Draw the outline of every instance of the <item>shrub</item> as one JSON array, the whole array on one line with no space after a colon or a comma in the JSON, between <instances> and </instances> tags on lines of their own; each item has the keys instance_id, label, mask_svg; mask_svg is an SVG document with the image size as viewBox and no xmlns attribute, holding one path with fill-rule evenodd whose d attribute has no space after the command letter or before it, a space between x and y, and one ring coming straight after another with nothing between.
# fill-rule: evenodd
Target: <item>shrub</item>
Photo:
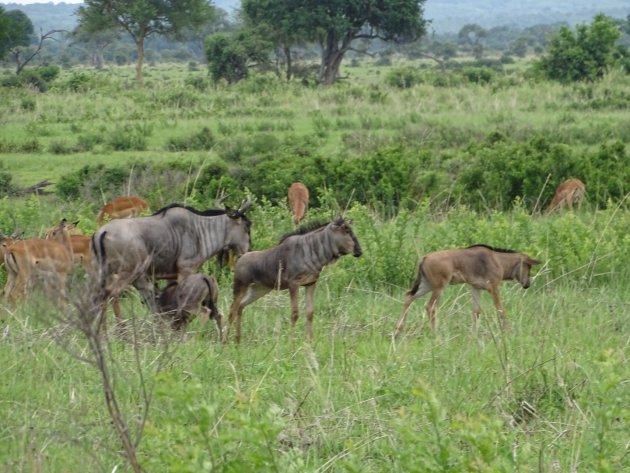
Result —
<instances>
[{"instance_id":1,"label":"shrub","mask_svg":"<svg viewBox=\"0 0 630 473\"><path fill-rule=\"evenodd\" d=\"M394 87L403 88L409 88L417 84L422 82L422 78L419 72L414 67L403 67L401 68L395 68L388 72L385 79L387 84Z\"/></svg>"},{"instance_id":2,"label":"shrub","mask_svg":"<svg viewBox=\"0 0 630 473\"><path fill-rule=\"evenodd\" d=\"M200 131L187 137L175 137L169 138L166 144L166 149L170 151L211 150L215 143L215 139L211 130L207 127L203 127Z\"/></svg>"}]
</instances>

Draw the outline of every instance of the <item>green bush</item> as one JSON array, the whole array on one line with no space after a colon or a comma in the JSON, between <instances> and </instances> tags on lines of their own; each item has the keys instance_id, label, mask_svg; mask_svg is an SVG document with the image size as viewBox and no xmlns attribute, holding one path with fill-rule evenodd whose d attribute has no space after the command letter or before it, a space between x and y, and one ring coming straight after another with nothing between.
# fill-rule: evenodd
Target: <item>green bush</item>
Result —
<instances>
[{"instance_id":1,"label":"green bush","mask_svg":"<svg viewBox=\"0 0 630 473\"><path fill-rule=\"evenodd\" d=\"M203 150L208 150L212 149L215 143L215 139L211 130L207 127L203 127L200 131L189 136L185 137L173 137L168 139L166 145L166 149L170 151L180 151Z\"/></svg>"},{"instance_id":2,"label":"green bush","mask_svg":"<svg viewBox=\"0 0 630 473\"><path fill-rule=\"evenodd\" d=\"M423 82L422 76L417 70L416 68L410 67L404 67L400 68L395 68L390 70L386 75L385 80L388 85L399 88L409 88L415 85Z\"/></svg>"}]
</instances>

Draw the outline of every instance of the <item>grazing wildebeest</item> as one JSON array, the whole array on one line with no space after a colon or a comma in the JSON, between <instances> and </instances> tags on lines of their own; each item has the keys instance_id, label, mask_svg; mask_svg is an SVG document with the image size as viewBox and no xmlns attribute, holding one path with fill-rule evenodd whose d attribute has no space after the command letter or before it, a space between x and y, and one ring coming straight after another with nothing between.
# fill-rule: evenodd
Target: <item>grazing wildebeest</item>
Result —
<instances>
[{"instance_id":1,"label":"grazing wildebeest","mask_svg":"<svg viewBox=\"0 0 630 473\"><path fill-rule=\"evenodd\" d=\"M224 341L228 340L228 331L232 321L236 316L236 342L240 343L241 327L241 319L243 308L274 289L289 290L291 302L291 324L293 328L298 318L298 294L300 286L306 286L306 327L308 340L312 340L313 296L317 280L324 266L335 261L343 255L352 254L358 258L362 253L361 247L351 227L351 221L338 218L329 223L318 223L304 226L284 236L278 245L267 250L250 252L240 258L235 267L233 291L233 300L230 311L227 328L224 333Z\"/></svg>"},{"instance_id":2,"label":"grazing wildebeest","mask_svg":"<svg viewBox=\"0 0 630 473\"><path fill-rule=\"evenodd\" d=\"M558 185L554 196L550 204L545 211L545 214L548 214L555 210L560 210L565 207L572 211L574 203L578 205L578 210L581 206L585 196L585 186L583 182L578 179L569 179Z\"/></svg>"},{"instance_id":3,"label":"grazing wildebeest","mask_svg":"<svg viewBox=\"0 0 630 473\"><path fill-rule=\"evenodd\" d=\"M5 257L5 263L7 270L7 280L4 292L5 297L12 302L16 301L18 297L23 295L37 282L52 283L54 291L60 298L65 299L66 282L68 274L72 271L72 248L66 226L66 222L64 218L52 233L50 239L30 239L18 241L6 248Z\"/></svg>"},{"instance_id":4,"label":"grazing wildebeest","mask_svg":"<svg viewBox=\"0 0 630 473\"><path fill-rule=\"evenodd\" d=\"M524 254L510 250L495 248L480 244L461 249L455 249L433 252L424 256L419 266L416 280L412 288L406 294L402 315L396 327L396 334L401 332L409 307L414 300L432 291L431 297L426 306L432 329L435 330L435 318L436 306L443 290L450 284L466 283L472 285L473 307L473 329L475 329L480 310L479 298L481 289L487 290L491 295L501 321L505 322L505 312L499 298L499 283L504 280L516 280L526 289L531 285L530 272L531 267L541 263Z\"/></svg>"},{"instance_id":5,"label":"grazing wildebeest","mask_svg":"<svg viewBox=\"0 0 630 473\"><path fill-rule=\"evenodd\" d=\"M97 218L97 223L101 225L107 216L111 220L116 219L131 218L139 216L144 211L149 211L149 205L145 200L138 196L124 196L115 199L106 204L100 212Z\"/></svg>"},{"instance_id":6,"label":"grazing wildebeest","mask_svg":"<svg viewBox=\"0 0 630 473\"><path fill-rule=\"evenodd\" d=\"M288 202L293 218L294 224L298 225L303 218L308 208L309 196L308 188L302 182L295 182L289 187L288 194Z\"/></svg>"},{"instance_id":7,"label":"grazing wildebeest","mask_svg":"<svg viewBox=\"0 0 630 473\"><path fill-rule=\"evenodd\" d=\"M156 308L153 293L153 279L176 279L180 282L195 271L208 259L223 250L230 249L240 256L250 250L250 222L245 213L252 203L249 198L239 209L212 209L201 211L175 204L163 208L151 216L110 221L98 230L92 238L95 266L95 272L98 276L100 286L104 292L104 302L111 298L116 302L122 291L131 284L137 288L153 312ZM113 310L120 321L120 313L116 303Z\"/></svg>"},{"instance_id":8,"label":"grazing wildebeest","mask_svg":"<svg viewBox=\"0 0 630 473\"><path fill-rule=\"evenodd\" d=\"M214 318L220 335L222 331L221 315L217 308L218 292L218 285L214 277L199 273L195 273L185 278L179 283L174 281L165 287L158 295L157 299L158 311L168 317L172 325L176 330L185 327L195 313L203 312L201 319L202 326L208 318Z\"/></svg>"}]
</instances>

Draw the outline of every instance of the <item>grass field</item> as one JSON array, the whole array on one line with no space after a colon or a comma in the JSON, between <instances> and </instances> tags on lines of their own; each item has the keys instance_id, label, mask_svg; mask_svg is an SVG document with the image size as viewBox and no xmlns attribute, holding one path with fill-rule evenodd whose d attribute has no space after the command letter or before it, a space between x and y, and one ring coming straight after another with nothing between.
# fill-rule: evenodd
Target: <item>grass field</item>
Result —
<instances>
[{"instance_id":1,"label":"grass field","mask_svg":"<svg viewBox=\"0 0 630 473\"><path fill-rule=\"evenodd\" d=\"M306 343L303 312L294 332L289 327L289 299L286 293L271 294L244 309L242 345L220 344L212 321L202 328L196 319L185 334L177 334L155 321L133 291L123 302L124 326L109 326L104 341L105 362L113 381L113 389L144 471L411 472L630 472L630 336L630 216L624 199L599 207L591 201L579 212L542 216L516 201L510 211L474 211L465 206L435 208L427 199L387 216L368 205L335 201L324 188L307 216L326 219L344 207L365 252L361 258L345 257L322 273L315 296L314 343ZM612 73L600 83L572 86L532 83L508 72L489 85L463 84L446 87L425 82L404 90L385 85L388 69L367 65L349 69L350 80L325 90L255 78L232 87L192 86L205 79L205 72L162 66L149 67L145 88L132 88L133 68L115 68L89 77L84 90L75 93L67 87L77 70L65 71L48 93L0 88L0 161L21 188L47 178L54 181L89 164L191 162L188 185L162 189L152 205L178 200L209 208L213 201L194 190L195 174L207 163L223 159L230 167L292 141L360 163L363 156L393 142L439 154L456 154L498 131L517 141L543 135L585 155L607 140L630 141L630 117L620 105L630 93L627 77ZM80 273L71 282L71 304L57 308L39 292L14 308L4 303L0 328L0 472L131 471L104 400L103 384L90 344L73 324L89 291ZM483 243L519 250L543 261L527 291L510 282L500 289L510 325L502 332L489 296L482 294L482 315L477 335L471 332L471 298L468 286L448 287L438 309L438 331L431 333L424 311L426 296L413 305L402 337L391 338L419 257L427 251ZM9 234L15 223L31 237L63 218L78 219L85 234L96 230L96 214L107 195L67 201L55 195L0 200L0 230ZM250 216L254 249L270 247L292 226L285 204L257 194ZM216 140L209 149L169 151L169 139L189 137L208 126ZM226 316L231 302L231 272L210 262L202 270L216 274L220 287L219 308ZM113 137L129 138L140 149L118 149Z\"/></svg>"}]
</instances>

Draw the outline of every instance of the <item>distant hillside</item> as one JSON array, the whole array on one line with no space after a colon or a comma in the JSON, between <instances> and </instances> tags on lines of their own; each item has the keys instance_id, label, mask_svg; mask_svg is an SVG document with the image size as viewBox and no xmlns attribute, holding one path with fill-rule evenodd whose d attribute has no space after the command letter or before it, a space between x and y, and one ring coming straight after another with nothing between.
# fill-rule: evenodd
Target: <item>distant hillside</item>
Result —
<instances>
[{"instance_id":1,"label":"distant hillside","mask_svg":"<svg viewBox=\"0 0 630 473\"><path fill-rule=\"evenodd\" d=\"M590 22L595 15L601 12L616 18L626 18L630 13L630 2L626 0L599 0L595 3L591 0L530 0L526 2L519 0L427 0L425 4L425 18L432 20L432 28L438 33L458 32L464 24L475 23L485 28L503 25L526 27L536 24L547 24L565 22L571 25ZM50 3L22 5L10 3L4 6L7 10L20 9L26 13L34 24L37 30L64 29L73 29L77 20L74 13L80 4ZM240 6L240 0L214 0L213 4L233 15Z\"/></svg>"}]
</instances>

